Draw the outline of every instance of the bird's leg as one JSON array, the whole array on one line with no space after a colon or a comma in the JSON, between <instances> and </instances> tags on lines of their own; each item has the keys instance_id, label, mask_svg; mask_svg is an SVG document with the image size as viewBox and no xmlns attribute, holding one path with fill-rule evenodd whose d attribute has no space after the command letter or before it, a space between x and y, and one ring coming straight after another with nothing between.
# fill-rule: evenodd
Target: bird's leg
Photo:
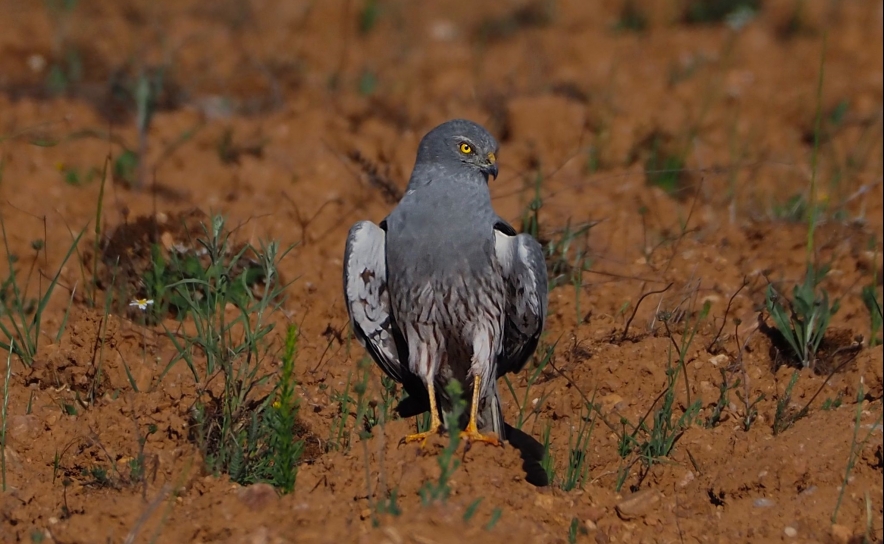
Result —
<instances>
[{"instance_id":1,"label":"bird's leg","mask_svg":"<svg viewBox=\"0 0 884 544\"><path fill-rule=\"evenodd\" d=\"M431 421L429 430L425 432L408 435L402 440L406 443L421 441L421 447L424 447L429 436L436 434L441 426L441 421L438 412L433 380L428 380L427 386L429 397Z\"/></svg>"},{"instance_id":2,"label":"bird's leg","mask_svg":"<svg viewBox=\"0 0 884 544\"><path fill-rule=\"evenodd\" d=\"M502 445L498 437L492 435L488 436L481 434L478 429L477 422L478 407L480 398L481 384L481 377L476 373L474 380L469 422L466 429L460 433L460 438L465 439L471 442L484 442L493 445L498 446Z\"/></svg>"}]
</instances>

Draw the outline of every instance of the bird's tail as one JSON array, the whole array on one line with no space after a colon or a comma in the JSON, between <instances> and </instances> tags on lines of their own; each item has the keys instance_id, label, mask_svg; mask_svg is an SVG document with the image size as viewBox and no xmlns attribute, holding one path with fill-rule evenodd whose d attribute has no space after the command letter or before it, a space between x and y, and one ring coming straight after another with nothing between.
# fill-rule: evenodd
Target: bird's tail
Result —
<instances>
[{"instance_id":1,"label":"bird's tail","mask_svg":"<svg viewBox=\"0 0 884 544\"><path fill-rule=\"evenodd\" d=\"M492 382L489 393L478 415L478 424L480 431L487 432L489 431L495 433L502 441L507 439L505 426L496 382Z\"/></svg>"}]
</instances>

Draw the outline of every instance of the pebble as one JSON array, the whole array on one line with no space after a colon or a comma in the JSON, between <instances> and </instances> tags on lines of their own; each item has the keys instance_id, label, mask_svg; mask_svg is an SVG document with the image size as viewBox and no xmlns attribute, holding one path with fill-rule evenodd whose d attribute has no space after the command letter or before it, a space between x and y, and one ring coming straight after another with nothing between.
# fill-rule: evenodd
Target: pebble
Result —
<instances>
[{"instance_id":1,"label":"pebble","mask_svg":"<svg viewBox=\"0 0 884 544\"><path fill-rule=\"evenodd\" d=\"M618 514L622 519L627 520L638 518L647 514L662 500L662 494L658 491L654 489L647 489L632 494L626 497L616 505L616 510Z\"/></svg>"},{"instance_id":2,"label":"pebble","mask_svg":"<svg viewBox=\"0 0 884 544\"><path fill-rule=\"evenodd\" d=\"M773 500L766 498L761 498L753 500L753 506L757 508L767 508L776 506L776 504Z\"/></svg>"},{"instance_id":3,"label":"pebble","mask_svg":"<svg viewBox=\"0 0 884 544\"><path fill-rule=\"evenodd\" d=\"M718 367L725 364L729 361L728 355L724 354L720 354L710 358L709 361L714 367Z\"/></svg>"},{"instance_id":4,"label":"pebble","mask_svg":"<svg viewBox=\"0 0 884 544\"><path fill-rule=\"evenodd\" d=\"M848 527L838 524L834 524L831 528L831 533L833 541L838 544L848 544L853 536L852 531Z\"/></svg>"},{"instance_id":5,"label":"pebble","mask_svg":"<svg viewBox=\"0 0 884 544\"><path fill-rule=\"evenodd\" d=\"M617 394L611 393L601 398L601 403L603 411L607 413L614 412L620 410L623 406L623 398Z\"/></svg>"},{"instance_id":6,"label":"pebble","mask_svg":"<svg viewBox=\"0 0 884 544\"><path fill-rule=\"evenodd\" d=\"M27 59L27 64L30 69L35 73L39 74L43 71L47 64L46 58L39 54L31 54Z\"/></svg>"},{"instance_id":7,"label":"pebble","mask_svg":"<svg viewBox=\"0 0 884 544\"><path fill-rule=\"evenodd\" d=\"M17 440L22 441L27 438L36 439L42 430L42 425L37 416L32 414L28 415L15 415L9 418L9 432L10 436Z\"/></svg>"},{"instance_id":8,"label":"pebble","mask_svg":"<svg viewBox=\"0 0 884 544\"><path fill-rule=\"evenodd\" d=\"M544 495L540 494L535 499L535 505L546 510L552 510L554 507L554 500L552 496L548 495Z\"/></svg>"},{"instance_id":9,"label":"pebble","mask_svg":"<svg viewBox=\"0 0 884 544\"><path fill-rule=\"evenodd\" d=\"M798 531L794 528L790 526L788 526L784 528L784 533L787 537L792 538L796 537L798 533Z\"/></svg>"},{"instance_id":10,"label":"pebble","mask_svg":"<svg viewBox=\"0 0 884 544\"><path fill-rule=\"evenodd\" d=\"M692 483L695 479L695 475L692 471L688 471L678 483L678 487L682 488L686 487Z\"/></svg>"},{"instance_id":11,"label":"pebble","mask_svg":"<svg viewBox=\"0 0 884 544\"><path fill-rule=\"evenodd\" d=\"M593 522L597 522L604 516L606 512L605 508L598 506L590 506L586 512L586 516L589 520Z\"/></svg>"},{"instance_id":12,"label":"pebble","mask_svg":"<svg viewBox=\"0 0 884 544\"><path fill-rule=\"evenodd\" d=\"M803 490L800 494L799 492L799 497L805 497L811 495L815 493L817 489L817 486L811 486Z\"/></svg>"}]
</instances>

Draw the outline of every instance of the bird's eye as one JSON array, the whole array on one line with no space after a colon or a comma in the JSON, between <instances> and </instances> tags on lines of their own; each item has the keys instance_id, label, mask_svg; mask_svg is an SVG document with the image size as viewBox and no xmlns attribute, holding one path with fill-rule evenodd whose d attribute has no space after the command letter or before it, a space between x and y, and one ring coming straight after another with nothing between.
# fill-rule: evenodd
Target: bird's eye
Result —
<instances>
[{"instance_id":1,"label":"bird's eye","mask_svg":"<svg viewBox=\"0 0 884 544\"><path fill-rule=\"evenodd\" d=\"M473 151L472 147L468 144L464 142L460 143L459 148L460 152L464 154L471 154Z\"/></svg>"}]
</instances>

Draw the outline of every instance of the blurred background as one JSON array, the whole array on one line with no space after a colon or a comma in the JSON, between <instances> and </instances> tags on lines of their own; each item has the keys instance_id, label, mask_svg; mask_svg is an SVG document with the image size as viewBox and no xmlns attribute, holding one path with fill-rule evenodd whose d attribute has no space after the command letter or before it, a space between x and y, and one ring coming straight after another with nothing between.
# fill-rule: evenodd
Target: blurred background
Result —
<instances>
[{"instance_id":1,"label":"blurred background","mask_svg":"<svg viewBox=\"0 0 884 544\"><path fill-rule=\"evenodd\" d=\"M0 92L3 96L2 133L8 134L49 123L40 129L57 139L84 130L112 132L117 156L130 150L119 169L141 162L145 169L130 168L129 178L155 171L162 183L164 159L187 153L188 140L205 127L226 127L216 143L224 160L266 152L295 170L329 157L323 143L347 154L350 135L365 138L359 153L383 163L400 185L407 177L416 139L436 123L452 117L469 117L487 125L502 142L507 174L538 167L546 174L564 168L568 183L587 183L593 174L636 168L648 171L646 182L682 199L698 188L697 171L711 172L701 187L704 196L754 215L790 213L814 205L793 178L804 182L817 133L825 146L818 155L822 198L839 203L880 173L882 4L873 0L680 0L649 2L626 0L505 0L493 3L387 0L309 1L231 0L193 2L70 0L2 1L0 28ZM66 163L71 181L88 179L88 164ZM291 134L274 135L284 123ZM181 125L167 134L164 123Z\"/></svg>"},{"instance_id":2,"label":"blurred background","mask_svg":"<svg viewBox=\"0 0 884 544\"><path fill-rule=\"evenodd\" d=\"M525 228L555 231L567 224L600 224L592 241L597 263L610 262L615 270L632 261L632 242L648 249L683 227L689 215L711 231L759 222L800 227L808 222L864 225L881 233L880 203L882 167L882 2L871 0L679 0L652 2L625 0L505 0L493 3L387 0L309 1L237 0L202 2L47 0L40 2L2 0L0 27L0 128L4 177L0 192L11 205L39 218L49 209L75 223L94 217L105 158L113 178L113 203L104 210L110 224L159 209L222 208L242 221L253 218L263 235L300 240L331 259L339 253L344 233L334 229L364 217L380 220L405 187L420 137L438 122L464 116L484 124L501 141L501 177L490 186L501 215ZM24 220L23 244L40 234L42 223Z\"/></svg>"}]
</instances>

